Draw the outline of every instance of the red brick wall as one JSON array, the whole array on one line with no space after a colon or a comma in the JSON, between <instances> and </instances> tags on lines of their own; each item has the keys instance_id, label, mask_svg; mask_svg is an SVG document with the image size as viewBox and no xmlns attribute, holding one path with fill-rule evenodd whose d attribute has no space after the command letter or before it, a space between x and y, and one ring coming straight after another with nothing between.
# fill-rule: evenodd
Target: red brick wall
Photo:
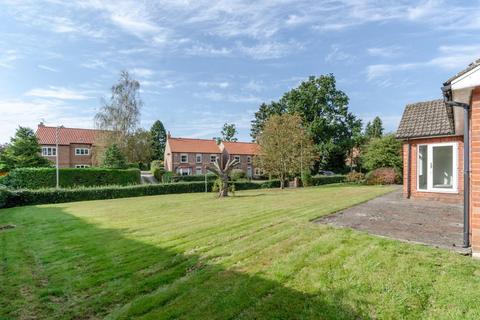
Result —
<instances>
[{"instance_id":1,"label":"red brick wall","mask_svg":"<svg viewBox=\"0 0 480 320\"><path fill-rule=\"evenodd\" d=\"M182 153L172 152L170 160L171 162L171 170L175 172L177 171L177 168L191 168L193 176L196 172L196 168L201 166L202 170L202 174L208 173L207 166L211 164L210 157L212 155L216 155L221 162L221 154L219 153L214 154L206 153ZM182 154L186 154L188 157L188 163L182 163L180 158ZM202 154L202 163L196 163L196 154Z\"/></svg>"},{"instance_id":2,"label":"red brick wall","mask_svg":"<svg viewBox=\"0 0 480 320\"><path fill-rule=\"evenodd\" d=\"M68 146L66 145L59 145L59 167L64 168L75 167L75 165L87 165L92 166L92 154L91 145L79 144L73 144ZM90 155L84 155L80 156L75 154L75 148L90 148ZM54 164L56 163L56 156L47 156L45 157ZM48 147L55 147L55 145L42 145Z\"/></svg>"},{"instance_id":3,"label":"red brick wall","mask_svg":"<svg viewBox=\"0 0 480 320\"><path fill-rule=\"evenodd\" d=\"M453 137L442 137L419 139L412 140L404 142L403 147L404 172L403 177L404 181L403 186L404 195L407 196L408 174L407 170L408 158L408 144L411 144L411 166L410 170L411 182L410 184L411 198L440 201L450 203L461 203L463 200L463 136L455 136ZM458 178L458 192L452 193L448 193L426 192L417 190L417 147L421 144L444 143L447 142L458 142L458 148L457 174Z\"/></svg>"},{"instance_id":4,"label":"red brick wall","mask_svg":"<svg viewBox=\"0 0 480 320\"><path fill-rule=\"evenodd\" d=\"M471 209L470 213L471 237L472 253L478 257L480 256L480 88L476 88L472 93L471 114L471 177L470 185L471 187L470 199Z\"/></svg>"}]
</instances>

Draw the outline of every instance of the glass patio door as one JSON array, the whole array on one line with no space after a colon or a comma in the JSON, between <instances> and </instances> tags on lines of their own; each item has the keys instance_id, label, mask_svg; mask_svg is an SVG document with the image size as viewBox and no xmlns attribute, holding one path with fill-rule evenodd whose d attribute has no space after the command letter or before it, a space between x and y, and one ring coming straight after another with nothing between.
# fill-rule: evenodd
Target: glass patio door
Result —
<instances>
[{"instance_id":1,"label":"glass patio door","mask_svg":"<svg viewBox=\"0 0 480 320\"><path fill-rule=\"evenodd\" d=\"M457 191L458 182L457 179L457 143L444 143L442 144L437 144L419 145L418 150L417 173L417 185L419 190L439 192L453 192Z\"/></svg>"}]
</instances>

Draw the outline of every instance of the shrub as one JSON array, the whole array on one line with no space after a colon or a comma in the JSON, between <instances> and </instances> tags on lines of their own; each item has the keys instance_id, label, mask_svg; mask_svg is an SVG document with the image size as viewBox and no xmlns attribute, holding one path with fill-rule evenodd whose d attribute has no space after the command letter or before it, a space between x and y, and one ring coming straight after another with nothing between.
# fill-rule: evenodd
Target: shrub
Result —
<instances>
[{"instance_id":1,"label":"shrub","mask_svg":"<svg viewBox=\"0 0 480 320\"><path fill-rule=\"evenodd\" d=\"M173 181L174 173L170 171L165 171L162 176L162 178L161 182L164 183L172 183Z\"/></svg>"},{"instance_id":2,"label":"shrub","mask_svg":"<svg viewBox=\"0 0 480 320\"><path fill-rule=\"evenodd\" d=\"M346 182L357 183L361 183L365 180L365 176L364 174L360 172L352 171L353 172L350 172L346 175L345 180Z\"/></svg>"},{"instance_id":3,"label":"shrub","mask_svg":"<svg viewBox=\"0 0 480 320\"><path fill-rule=\"evenodd\" d=\"M260 184L261 188L279 188L280 186L280 180L276 179L277 180L270 180L259 183L257 184Z\"/></svg>"},{"instance_id":4,"label":"shrub","mask_svg":"<svg viewBox=\"0 0 480 320\"><path fill-rule=\"evenodd\" d=\"M125 156L116 144L114 144L107 148L107 149L104 154L102 165L103 167L113 169L123 169L127 168L127 164Z\"/></svg>"},{"instance_id":5,"label":"shrub","mask_svg":"<svg viewBox=\"0 0 480 320\"><path fill-rule=\"evenodd\" d=\"M230 173L230 179L234 181L243 180L241 179L246 179L246 174L244 170L240 169L233 169Z\"/></svg>"},{"instance_id":6,"label":"shrub","mask_svg":"<svg viewBox=\"0 0 480 320\"><path fill-rule=\"evenodd\" d=\"M66 188L80 186L94 186L117 185L131 185L140 183L140 171L136 169L118 170L120 169L90 168L81 169L69 168L62 168L60 171L60 186ZM19 168L11 171L6 180L8 186L18 189L20 188L31 189L47 188L56 186L56 168Z\"/></svg>"},{"instance_id":7,"label":"shrub","mask_svg":"<svg viewBox=\"0 0 480 320\"><path fill-rule=\"evenodd\" d=\"M345 182L345 176L343 175L333 175L329 176L317 175L313 177L312 178L312 184L315 186L328 184L341 183Z\"/></svg>"},{"instance_id":8,"label":"shrub","mask_svg":"<svg viewBox=\"0 0 480 320\"><path fill-rule=\"evenodd\" d=\"M205 181L205 175L192 175L182 176L178 175L172 177L172 182L196 182ZM215 181L216 177L216 175L212 173L207 173L207 180L210 181Z\"/></svg>"},{"instance_id":9,"label":"shrub","mask_svg":"<svg viewBox=\"0 0 480 320\"><path fill-rule=\"evenodd\" d=\"M161 182L164 174L165 173L165 169L162 167L156 167L151 170L151 171L153 175L158 182Z\"/></svg>"},{"instance_id":10,"label":"shrub","mask_svg":"<svg viewBox=\"0 0 480 320\"><path fill-rule=\"evenodd\" d=\"M301 174L301 181L303 186L305 187L312 186L313 183L312 178L310 171L311 170L304 170Z\"/></svg>"},{"instance_id":11,"label":"shrub","mask_svg":"<svg viewBox=\"0 0 480 320\"><path fill-rule=\"evenodd\" d=\"M10 195L10 191L4 186L0 185L0 208L2 208L6 206Z\"/></svg>"},{"instance_id":12,"label":"shrub","mask_svg":"<svg viewBox=\"0 0 480 320\"><path fill-rule=\"evenodd\" d=\"M379 168L367 173L366 177L366 183L370 185L375 185L382 184L380 185L400 183L401 178L397 171L393 168Z\"/></svg>"},{"instance_id":13,"label":"shrub","mask_svg":"<svg viewBox=\"0 0 480 320\"><path fill-rule=\"evenodd\" d=\"M155 168L164 168L164 164L163 161L159 160L155 160L151 162L150 167L152 171Z\"/></svg>"},{"instance_id":14,"label":"shrub","mask_svg":"<svg viewBox=\"0 0 480 320\"><path fill-rule=\"evenodd\" d=\"M361 160L362 166L367 170L374 170L380 168L394 168L400 172L403 166L402 153L402 142L396 139L395 135L391 134L380 138L375 138L370 141L366 147L366 150L362 153Z\"/></svg>"}]
</instances>

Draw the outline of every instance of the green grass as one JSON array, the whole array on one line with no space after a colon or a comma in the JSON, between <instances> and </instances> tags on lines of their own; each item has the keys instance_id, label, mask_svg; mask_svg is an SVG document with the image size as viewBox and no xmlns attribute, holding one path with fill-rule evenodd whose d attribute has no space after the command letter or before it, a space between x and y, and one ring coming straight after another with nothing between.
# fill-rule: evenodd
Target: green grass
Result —
<instances>
[{"instance_id":1,"label":"green grass","mask_svg":"<svg viewBox=\"0 0 480 320\"><path fill-rule=\"evenodd\" d=\"M0 231L0 319L64 318L163 319L350 319L368 318L399 319L404 318L459 319L480 317L480 264L472 259L442 250L385 239L346 229L336 229L310 222L315 218L372 198L388 191L388 187L343 186L338 185L294 190L262 190L238 192L236 197L218 200L211 194L188 194L24 207L0 210L0 224L15 224L17 228Z\"/></svg>"}]
</instances>

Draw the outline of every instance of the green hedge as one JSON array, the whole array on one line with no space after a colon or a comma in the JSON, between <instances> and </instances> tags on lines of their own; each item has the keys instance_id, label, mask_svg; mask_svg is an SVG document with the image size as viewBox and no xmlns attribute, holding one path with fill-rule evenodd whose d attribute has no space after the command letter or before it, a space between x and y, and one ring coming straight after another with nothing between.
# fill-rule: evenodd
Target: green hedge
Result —
<instances>
[{"instance_id":1,"label":"green hedge","mask_svg":"<svg viewBox=\"0 0 480 320\"><path fill-rule=\"evenodd\" d=\"M140 169L128 169L124 170L116 169L94 168L77 169L75 168L62 168L60 171L60 186L64 188L68 188L81 186L86 187L112 185L132 185L140 183ZM11 171L5 181L7 186L16 189L36 189L54 187L56 186L56 168L19 168Z\"/></svg>"},{"instance_id":2,"label":"green hedge","mask_svg":"<svg viewBox=\"0 0 480 320\"><path fill-rule=\"evenodd\" d=\"M180 176L173 176L172 178L172 182L196 182L205 181L205 175L188 175L184 176L178 175ZM212 181L216 180L216 176L214 174L208 173L207 175L207 179L208 181Z\"/></svg>"},{"instance_id":3,"label":"green hedge","mask_svg":"<svg viewBox=\"0 0 480 320\"><path fill-rule=\"evenodd\" d=\"M314 186L329 184L337 183L341 183L345 182L345 176L343 175L333 175L329 176L317 175L318 176L313 176L311 181Z\"/></svg>"}]
</instances>

